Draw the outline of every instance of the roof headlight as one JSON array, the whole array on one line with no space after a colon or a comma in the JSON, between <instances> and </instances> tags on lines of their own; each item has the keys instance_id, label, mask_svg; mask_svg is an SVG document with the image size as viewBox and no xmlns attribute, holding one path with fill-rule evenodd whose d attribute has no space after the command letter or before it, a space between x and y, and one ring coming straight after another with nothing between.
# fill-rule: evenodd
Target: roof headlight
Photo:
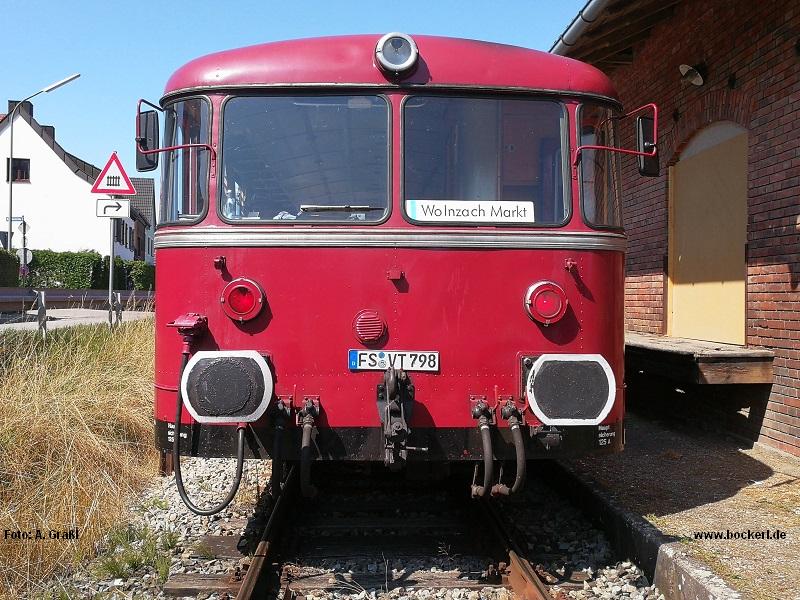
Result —
<instances>
[{"instance_id":1,"label":"roof headlight","mask_svg":"<svg viewBox=\"0 0 800 600\"><path fill-rule=\"evenodd\" d=\"M407 34L393 32L385 35L378 41L375 52L377 61L381 69L394 74L398 74L409 71L414 68L417 62L419 53L417 46L413 39Z\"/></svg>"}]
</instances>

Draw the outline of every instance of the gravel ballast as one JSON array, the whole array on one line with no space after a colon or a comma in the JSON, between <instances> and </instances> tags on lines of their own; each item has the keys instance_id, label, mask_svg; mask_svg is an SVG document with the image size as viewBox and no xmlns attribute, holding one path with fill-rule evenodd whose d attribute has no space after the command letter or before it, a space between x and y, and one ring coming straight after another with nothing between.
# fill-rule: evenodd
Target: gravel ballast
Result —
<instances>
[{"instance_id":1,"label":"gravel ballast","mask_svg":"<svg viewBox=\"0 0 800 600\"><path fill-rule=\"evenodd\" d=\"M114 532L98 551L98 556L73 573L52 581L49 590L64 593L71 597L91 597L99 594L120 598L166 598L162 590L165 577L184 573L233 574L247 559L210 558L200 542L203 535L240 536L254 512L257 500L266 487L270 476L270 461L246 461L241 489L232 505L218 515L202 517L190 513L180 500L172 477L158 477L132 508L130 521L119 528L133 533L120 545ZM543 482L532 479L524 495L502 504L515 526L524 533L532 563L557 576L581 571L586 579L581 586L567 586L561 589L561 598L596 599L665 600L632 562L614 560L608 540L578 510L569 505ZM365 589L358 584L359 576L391 573L406 579L480 571L485 565L475 558L449 555L446 548L434 556L390 557L390 548L384 562L361 559L331 561L324 565L296 565L297 571L323 575L326 589L307 592L306 600L388 598L395 600L511 600L510 591L497 587L454 589L439 587L404 586L386 590L384 586ZM184 459L182 468L188 492L197 505L207 506L223 497L233 478L234 463L232 459ZM120 561L126 568L116 576L111 573ZM145 547L157 544L157 560ZM216 594L201 594L200 598L218 598ZM133 559L126 564L126 551Z\"/></svg>"}]
</instances>

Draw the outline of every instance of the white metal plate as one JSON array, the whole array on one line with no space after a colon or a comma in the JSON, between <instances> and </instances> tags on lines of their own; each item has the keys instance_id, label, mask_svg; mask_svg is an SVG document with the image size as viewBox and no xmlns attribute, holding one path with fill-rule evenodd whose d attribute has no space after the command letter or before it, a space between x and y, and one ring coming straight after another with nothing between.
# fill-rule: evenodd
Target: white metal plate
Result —
<instances>
[{"instance_id":1,"label":"white metal plate","mask_svg":"<svg viewBox=\"0 0 800 600\"><path fill-rule=\"evenodd\" d=\"M535 415L544 425L599 425L610 412L613 407L616 397L616 380L613 372L609 364L603 356L598 354L542 354L534 363L530 370L526 384L526 396L530 407ZM608 393L604 407L601 412L596 418L590 419L557 418L551 419L540 410L533 393L533 382L539 368L546 362L559 362L588 361L595 362L600 365L606 375L608 383Z\"/></svg>"},{"instance_id":2,"label":"white metal plate","mask_svg":"<svg viewBox=\"0 0 800 600\"><path fill-rule=\"evenodd\" d=\"M130 218L130 201L122 199L98 199L96 202L96 217L117 218Z\"/></svg>"},{"instance_id":3,"label":"white metal plate","mask_svg":"<svg viewBox=\"0 0 800 600\"><path fill-rule=\"evenodd\" d=\"M438 372L439 368L439 351L376 350L367 350L349 349L348 354L348 368L353 371L383 371L389 368L407 371Z\"/></svg>"},{"instance_id":4,"label":"white metal plate","mask_svg":"<svg viewBox=\"0 0 800 600\"><path fill-rule=\"evenodd\" d=\"M266 411L270 403L273 392L273 378L271 370L265 358L255 350L246 350L242 351L197 351L188 362L182 374L180 385L184 405L193 418L199 423L214 423L227 424L257 421ZM189 399L188 388L188 381L191 371L200 360L207 358L218 358L221 357L242 357L254 360L262 372L264 384L264 392L259 406L254 413L234 417L218 416L207 416L198 414Z\"/></svg>"},{"instance_id":5,"label":"white metal plate","mask_svg":"<svg viewBox=\"0 0 800 600\"><path fill-rule=\"evenodd\" d=\"M453 200L426 200L410 199L405 202L406 213L414 220L426 222L503 223L522 223L529 224L535 222L534 211L534 203L530 201L503 201L495 200L475 201Z\"/></svg>"}]
</instances>

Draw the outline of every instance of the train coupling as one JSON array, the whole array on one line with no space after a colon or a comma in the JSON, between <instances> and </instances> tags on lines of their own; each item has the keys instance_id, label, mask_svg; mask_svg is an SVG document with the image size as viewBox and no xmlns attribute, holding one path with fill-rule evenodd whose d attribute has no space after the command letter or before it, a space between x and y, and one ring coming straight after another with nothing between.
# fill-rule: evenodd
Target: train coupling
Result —
<instances>
[{"instance_id":1,"label":"train coupling","mask_svg":"<svg viewBox=\"0 0 800 600\"><path fill-rule=\"evenodd\" d=\"M319 416L320 408L318 399L310 398L304 398L303 406L298 413L298 420L302 427L301 455L300 466L300 486L303 497L313 497L317 495L318 491L316 487L312 484L310 474L312 457L312 440L315 423L315 418Z\"/></svg>"},{"instance_id":2,"label":"train coupling","mask_svg":"<svg viewBox=\"0 0 800 600\"><path fill-rule=\"evenodd\" d=\"M208 329L208 320L206 316L197 313L190 312L181 315L172 321L167 323L167 327L178 329L177 330L182 339L183 343L182 353L186 355L190 354L192 346L194 343L204 336Z\"/></svg>"},{"instance_id":3,"label":"train coupling","mask_svg":"<svg viewBox=\"0 0 800 600\"><path fill-rule=\"evenodd\" d=\"M479 400L472 405L472 417L478 421L478 429L481 435L484 469L482 485L477 485L478 473L478 466L476 463L472 484L470 488L472 498L481 498L486 496L490 490L494 467L494 457L492 443L491 424L494 420L494 412L484 400Z\"/></svg>"},{"instance_id":4,"label":"train coupling","mask_svg":"<svg viewBox=\"0 0 800 600\"><path fill-rule=\"evenodd\" d=\"M512 400L508 400L501 409L501 416L507 421L510 428L515 449L516 471L515 479L512 486L510 487L502 483L502 468L499 482L493 486L491 491L493 496L507 496L518 492L523 488L526 477L527 461L525 443L521 428L523 423L522 414Z\"/></svg>"},{"instance_id":5,"label":"train coupling","mask_svg":"<svg viewBox=\"0 0 800 600\"><path fill-rule=\"evenodd\" d=\"M406 371L389 368L384 373L382 382L377 387L377 406L381 421L385 445L385 453L384 464L392 470L399 470L406 463L409 451L417 451L426 452L427 448L409 446L407 442L411 432L409 425L411 417L415 395L415 387Z\"/></svg>"}]
</instances>

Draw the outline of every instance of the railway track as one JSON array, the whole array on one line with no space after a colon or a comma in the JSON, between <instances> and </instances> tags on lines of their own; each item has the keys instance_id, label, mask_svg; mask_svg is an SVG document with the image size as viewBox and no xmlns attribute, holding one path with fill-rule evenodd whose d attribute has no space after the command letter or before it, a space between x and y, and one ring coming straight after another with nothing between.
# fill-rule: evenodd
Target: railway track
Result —
<instances>
[{"instance_id":1,"label":"railway track","mask_svg":"<svg viewBox=\"0 0 800 600\"><path fill-rule=\"evenodd\" d=\"M559 570L547 561L548 555L535 555L520 523L525 523L513 500L474 501L468 498L463 487L463 478L455 478L458 484L403 481L394 474L367 473L368 466L337 469L318 477L319 495L311 499L300 498L294 470L290 471L280 491L261 501L268 518L252 519L249 530L241 535L207 536L202 542L209 550L209 559L251 555L246 564L231 575L182 574L171 578L163 590L169 595L181 596L215 592L222 598L252 599L277 597L287 600L333 594L368 597L368 590L395 595L422 589L454 592L466 600L475 591L483 598L515 598L531 600L566 598L565 590L582 587L586 575L567 566ZM550 587L558 584L558 589L551 594Z\"/></svg>"}]
</instances>

